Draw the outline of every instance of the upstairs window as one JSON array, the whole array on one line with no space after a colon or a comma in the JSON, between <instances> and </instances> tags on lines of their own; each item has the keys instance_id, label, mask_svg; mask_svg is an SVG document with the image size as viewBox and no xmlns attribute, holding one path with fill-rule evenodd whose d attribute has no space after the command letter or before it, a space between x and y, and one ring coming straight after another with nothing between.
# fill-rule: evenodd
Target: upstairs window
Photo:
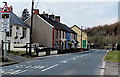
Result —
<instances>
[{"instance_id":1,"label":"upstairs window","mask_svg":"<svg viewBox=\"0 0 120 77\"><path fill-rule=\"evenodd\" d=\"M58 30L56 30L56 38L58 38Z\"/></svg>"},{"instance_id":2,"label":"upstairs window","mask_svg":"<svg viewBox=\"0 0 120 77\"><path fill-rule=\"evenodd\" d=\"M12 37L12 26L10 26L10 37Z\"/></svg>"},{"instance_id":3,"label":"upstairs window","mask_svg":"<svg viewBox=\"0 0 120 77\"><path fill-rule=\"evenodd\" d=\"M60 39L61 37L61 29L60 31Z\"/></svg>"},{"instance_id":4,"label":"upstairs window","mask_svg":"<svg viewBox=\"0 0 120 77\"><path fill-rule=\"evenodd\" d=\"M23 28L23 33L22 31L23 35L23 38L26 38L26 32L27 34L26 28Z\"/></svg>"},{"instance_id":5,"label":"upstairs window","mask_svg":"<svg viewBox=\"0 0 120 77\"><path fill-rule=\"evenodd\" d=\"M63 39L64 37L64 30L63 32Z\"/></svg>"},{"instance_id":6,"label":"upstairs window","mask_svg":"<svg viewBox=\"0 0 120 77\"><path fill-rule=\"evenodd\" d=\"M6 36L8 37L12 37L12 26L10 24L10 31L8 32L6 32Z\"/></svg>"}]
</instances>

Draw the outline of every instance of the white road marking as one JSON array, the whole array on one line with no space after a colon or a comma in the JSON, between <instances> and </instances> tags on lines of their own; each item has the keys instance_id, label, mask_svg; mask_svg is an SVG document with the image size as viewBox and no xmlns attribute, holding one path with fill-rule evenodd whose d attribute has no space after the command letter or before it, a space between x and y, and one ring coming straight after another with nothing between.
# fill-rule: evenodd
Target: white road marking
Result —
<instances>
[{"instance_id":1,"label":"white road marking","mask_svg":"<svg viewBox=\"0 0 120 77\"><path fill-rule=\"evenodd\" d=\"M60 64L56 64L52 66L42 70L43 73L45 71L51 69L59 65Z\"/></svg>"},{"instance_id":2,"label":"white road marking","mask_svg":"<svg viewBox=\"0 0 120 77\"><path fill-rule=\"evenodd\" d=\"M104 75L105 67L105 62L103 62L100 73L100 75Z\"/></svg>"},{"instance_id":3,"label":"white road marking","mask_svg":"<svg viewBox=\"0 0 120 77\"><path fill-rule=\"evenodd\" d=\"M22 70L17 70L12 72L9 74L14 74Z\"/></svg>"},{"instance_id":4,"label":"white road marking","mask_svg":"<svg viewBox=\"0 0 120 77\"><path fill-rule=\"evenodd\" d=\"M32 65L28 66L25 68L30 68L31 66Z\"/></svg>"},{"instance_id":5,"label":"white road marking","mask_svg":"<svg viewBox=\"0 0 120 77\"><path fill-rule=\"evenodd\" d=\"M5 70L4 70L3 74L11 73L13 70L14 69L7 70L9 69Z\"/></svg>"},{"instance_id":6,"label":"white road marking","mask_svg":"<svg viewBox=\"0 0 120 77\"><path fill-rule=\"evenodd\" d=\"M39 67L40 66L36 65L31 68L34 68L35 69Z\"/></svg>"},{"instance_id":7,"label":"white road marking","mask_svg":"<svg viewBox=\"0 0 120 77\"><path fill-rule=\"evenodd\" d=\"M67 63L67 60L63 60L65 61L61 61L60 63Z\"/></svg>"},{"instance_id":8,"label":"white road marking","mask_svg":"<svg viewBox=\"0 0 120 77\"><path fill-rule=\"evenodd\" d=\"M42 66L38 69L41 69L45 67L46 66Z\"/></svg>"},{"instance_id":9,"label":"white road marking","mask_svg":"<svg viewBox=\"0 0 120 77\"><path fill-rule=\"evenodd\" d=\"M37 65L39 66L33 67L36 69L42 66Z\"/></svg>"},{"instance_id":10,"label":"white road marking","mask_svg":"<svg viewBox=\"0 0 120 77\"><path fill-rule=\"evenodd\" d=\"M29 61L25 63L30 63L32 61Z\"/></svg>"},{"instance_id":11,"label":"white road marking","mask_svg":"<svg viewBox=\"0 0 120 77\"><path fill-rule=\"evenodd\" d=\"M22 70L24 71L17 72L14 74L19 74L27 71L28 70Z\"/></svg>"},{"instance_id":12,"label":"white road marking","mask_svg":"<svg viewBox=\"0 0 120 77\"><path fill-rule=\"evenodd\" d=\"M76 60L76 58L73 58L73 60Z\"/></svg>"}]
</instances>

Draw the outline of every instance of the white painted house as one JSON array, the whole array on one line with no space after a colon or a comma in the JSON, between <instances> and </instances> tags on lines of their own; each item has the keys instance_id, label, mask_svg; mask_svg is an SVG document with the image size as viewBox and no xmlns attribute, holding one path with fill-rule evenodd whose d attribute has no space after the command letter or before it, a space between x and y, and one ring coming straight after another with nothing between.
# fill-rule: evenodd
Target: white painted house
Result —
<instances>
[{"instance_id":1,"label":"white painted house","mask_svg":"<svg viewBox=\"0 0 120 77\"><path fill-rule=\"evenodd\" d=\"M12 9L10 12L10 31L6 33L7 39L8 40L10 41L10 50L15 50L16 48L14 47L21 47L26 45L26 43L29 43L29 37L30 33L29 35L30 31L30 26L25 23L17 16L12 12ZM4 41L5 39L5 32L1 32L1 24L2 26L1 19L1 11L0 14L0 45L2 40Z\"/></svg>"}]
</instances>

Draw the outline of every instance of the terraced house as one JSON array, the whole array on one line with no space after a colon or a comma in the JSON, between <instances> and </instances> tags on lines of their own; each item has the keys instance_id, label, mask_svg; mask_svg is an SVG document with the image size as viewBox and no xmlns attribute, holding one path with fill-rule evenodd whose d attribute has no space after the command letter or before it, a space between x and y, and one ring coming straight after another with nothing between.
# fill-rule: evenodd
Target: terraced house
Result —
<instances>
[{"instance_id":1,"label":"terraced house","mask_svg":"<svg viewBox=\"0 0 120 77\"><path fill-rule=\"evenodd\" d=\"M2 22L0 21L0 43L1 45L1 41L5 41L5 35L7 37L7 41L11 42L10 43L10 48L11 50L15 50L17 46L18 47L22 47L26 45L26 43L29 43L29 38L30 26L23 22L18 16L13 13L13 9L12 6L8 7L8 6L4 6L3 8L1 8L2 11L3 9L5 7L8 8L6 9L10 11L10 15L9 13L10 17L10 28L9 32L4 33L6 32L2 32L2 26L1 28L2 24L1 26ZM1 16L2 12L0 12L0 20L1 20Z\"/></svg>"},{"instance_id":2,"label":"terraced house","mask_svg":"<svg viewBox=\"0 0 120 77\"><path fill-rule=\"evenodd\" d=\"M34 10L33 21L33 26L32 35L32 39L33 43L38 43L42 46L53 48L57 49L61 49L63 50L68 49L72 47L75 47L76 44L78 42L75 42L77 38L77 33L76 33L67 26L66 25L61 23L60 20L60 16L50 15L47 13L43 12L43 14L39 14L39 10L37 9ZM28 18L25 22L30 25L30 22L31 18ZM71 42L71 44L70 46L69 42ZM76 43L75 44L74 44L72 43ZM71 45L73 45L75 46L73 46Z\"/></svg>"},{"instance_id":3,"label":"terraced house","mask_svg":"<svg viewBox=\"0 0 120 77\"><path fill-rule=\"evenodd\" d=\"M77 25L75 25L70 28L77 33L77 34L78 47L80 48L84 48L87 49L87 45L88 41L87 38L87 34L80 29ZM81 43L82 43L82 47L81 47Z\"/></svg>"}]
</instances>

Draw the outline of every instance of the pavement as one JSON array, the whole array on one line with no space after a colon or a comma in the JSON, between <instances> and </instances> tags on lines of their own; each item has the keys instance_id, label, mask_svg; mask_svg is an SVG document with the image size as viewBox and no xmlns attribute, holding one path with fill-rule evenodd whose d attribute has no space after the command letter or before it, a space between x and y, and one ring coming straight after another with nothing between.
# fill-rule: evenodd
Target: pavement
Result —
<instances>
[{"instance_id":1,"label":"pavement","mask_svg":"<svg viewBox=\"0 0 120 77\"><path fill-rule=\"evenodd\" d=\"M39 57L37 60L33 60L25 62L23 62L16 64L8 66L0 67L2 70L2 74L5 75L100 75L100 72L102 64L102 60L106 52L107 51L101 50L89 50L91 51L84 52L80 52L76 53L66 54L56 56L48 57L50 58L45 58L41 60L39 60Z\"/></svg>"},{"instance_id":2,"label":"pavement","mask_svg":"<svg viewBox=\"0 0 120 77\"><path fill-rule=\"evenodd\" d=\"M0 66L6 66L20 63L25 62L37 60L39 60L51 57L56 56L60 56L58 55L53 55L55 54L48 56L44 56L38 57L26 58L21 56L17 56L12 54L7 54L7 58L11 61L5 62L0 63Z\"/></svg>"},{"instance_id":3,"label":"pavement","mask_svg":"<svg viewBox=\"0 0 120 77\"><path fill-rule=\"evenodd\" d=\"M106 62L105 65L105 70L104 75L120 75L120 70L119 72L120 67L120 63L108 62Z\"/></svg>"}]
</instances>

